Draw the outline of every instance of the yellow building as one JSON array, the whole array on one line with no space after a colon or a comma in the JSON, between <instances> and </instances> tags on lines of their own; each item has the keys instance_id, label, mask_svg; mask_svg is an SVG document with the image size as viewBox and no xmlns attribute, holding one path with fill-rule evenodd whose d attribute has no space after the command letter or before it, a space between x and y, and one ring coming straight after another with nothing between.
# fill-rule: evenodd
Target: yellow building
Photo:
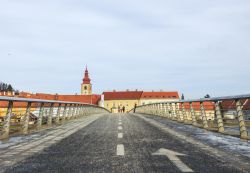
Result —
<instances>
[{"instance_id":1,"label":"yellow building","mask_svg":"<svg viewBox=\"0 0 250 173\"><path fill-rule=\"evenodd\" d=\"M143 92L141 91L115 91L111 92L105 92L103 93L104 97L104 107L109 110L113 113L117 113L122 111L122 108L124 108L124 112L128 112L129 111L135 107L135 105L139 105L139 101Z\"/></svg>"},{"instance_id":2,"label":"yellow building","mask_svg":"<svg viewBox=\"0 0 250 173\"><path fill-rule=\"evenodd\" d=\"M121 110L124 106L126 112L130 111L132 109L136 106L153 103L168 101L175 101L179 99L179 97L178 92L152 92L134 91L115 91L111 92L105 92L103 93L104 99L104 107L114 113L122 112L118 110Z\"/></svg>"}]
</instances>

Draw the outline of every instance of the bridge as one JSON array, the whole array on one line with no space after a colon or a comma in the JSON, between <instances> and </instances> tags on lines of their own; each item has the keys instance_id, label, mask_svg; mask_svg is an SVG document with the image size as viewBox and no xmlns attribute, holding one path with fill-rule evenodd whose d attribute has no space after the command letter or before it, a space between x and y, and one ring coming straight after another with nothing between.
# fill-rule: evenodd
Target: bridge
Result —
<instances>
[{"instance_id":1,"label":"bridge","mask_svg":"<svg viewBox=\"0 0 250 173\"><path fill-rule=\"evenodd\" d=\"M249 117L249 95L233 96L191 100L179 100L148 104L136 107L127 113L119 113L113 114L104 108L93 105L74 102L8 97L0 97L0 101L6 105L7 110L1 121L0 130L1 135L0 152L0 172L99 172L184 172L221 173L250 172L250 151L249 132L248 128L250 124ZM26 107L23 114L18 115L16 112L20 111L19 104ZM211 105L210 112L205 109Z\"/></svg>"}]
</instances>

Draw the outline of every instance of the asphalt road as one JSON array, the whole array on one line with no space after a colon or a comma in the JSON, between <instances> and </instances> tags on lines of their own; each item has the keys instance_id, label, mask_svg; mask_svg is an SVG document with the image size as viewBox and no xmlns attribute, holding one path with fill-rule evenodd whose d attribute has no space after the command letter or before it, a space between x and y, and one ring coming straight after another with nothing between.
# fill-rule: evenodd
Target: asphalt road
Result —
<instances>
[{"instance_id":1,"label":"asphalt road","mask_svg":"<svg viewBox=\"0 0 250 173\"><path fill-rule=\"evenodd\" d=\"M92 172L123 173L158 172L171 173L188 172L211 173L232 173L241 172L232 165L206 152L193 144L185 142L170 134L166 133L139 117L132 114L107 114L102 116L92 123L40 152L18 163L5 171L8 172L21 172L25 173L44 172Z\"/></svg>"}]
</instances>

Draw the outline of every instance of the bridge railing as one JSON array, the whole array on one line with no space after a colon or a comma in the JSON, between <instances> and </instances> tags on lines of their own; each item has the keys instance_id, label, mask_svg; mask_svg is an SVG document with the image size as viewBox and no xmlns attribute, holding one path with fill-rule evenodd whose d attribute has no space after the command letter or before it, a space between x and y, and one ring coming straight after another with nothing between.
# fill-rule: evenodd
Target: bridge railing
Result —
<instances>
[{"instance_id":1,"label":"bridge railing","mask_svg":"<svg viewBox=\"0 0 250 173\"><path fill-rule=\"evenodd\" d=\"M191 124L195 126L210 130L217 131L220 133L238 136L243 139L249 140L250 138L248 134L249 133L247 127L250 127L250 101L249 103L250 94L245 95L229 96L224 97L208 98L188 100L169 101L157 103L148 104L139 106L129 112L133 112L145 114L150 114L160 116L176 121L186 124Z\"/></svg>"},{"instance_id":2,"label":"bridge railing","mask_svg":"<svg viewBox=\"0 0 250 173\"><path fill-rule=\"evenodd\" d=\"M95 105L82 103L78 102L72 102L53 100L48 100L34 99L24 98L10 97L0 96L0 139L8 138L10 134L18 133L21 134L26 134L32 130L38 130L42 128L49 127L55 124L62 124L65 120L73 119L93 114L105 113L110 112L104 108Z\"/></svg>"}]
</instances>

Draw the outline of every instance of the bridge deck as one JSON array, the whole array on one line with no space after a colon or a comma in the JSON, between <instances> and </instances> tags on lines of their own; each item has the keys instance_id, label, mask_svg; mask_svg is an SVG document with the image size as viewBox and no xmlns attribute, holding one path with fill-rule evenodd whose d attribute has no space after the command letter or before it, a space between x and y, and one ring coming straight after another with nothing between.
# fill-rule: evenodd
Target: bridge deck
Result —
<instances>
[{"instance_id":1,"label":"bridge deck","mask_svg":"<svg viewBox=\"0 0 250 173\"><path fill-rule=\"evenodd\" d=\"M211 172L216 173L227 172L225 173L250 171L248 164L250 159L246 157L232 157L233 153L227 153L222 150L210 146L197 140L194 136L190 136L186 133L182 133L167 124L144 115L126 114L114 115L116 114L107 114L103 115L95 115L91 117L86 117L79 120L74 120L62 126L57 127L48 132L43 135L24 143L10 147L4 150L0 150L1 154L0 167L7 172L70 172L169 172Z\"/></svg>"}]
</instances>

